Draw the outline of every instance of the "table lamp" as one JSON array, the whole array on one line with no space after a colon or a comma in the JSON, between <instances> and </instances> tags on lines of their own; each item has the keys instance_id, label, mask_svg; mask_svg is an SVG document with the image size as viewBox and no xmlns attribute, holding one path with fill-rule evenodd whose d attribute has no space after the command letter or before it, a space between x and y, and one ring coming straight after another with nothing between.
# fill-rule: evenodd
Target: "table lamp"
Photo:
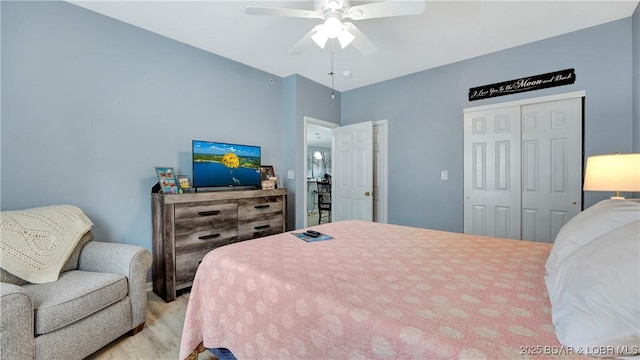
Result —
<instances>
[{"instance_id":1,"label":"table lamp","mask_svg":"<svg viewBox=\"0 0 640 360\"><path fill-rule=\"evenodd\" d=\"M589 156L587 160L583 190L587 191L611 191L616 193L611 199L624 199L624 197L620 196L620 192L640 192L640 153L632 153L630 154L616 154Z\"/></svg>"}]
</instances>

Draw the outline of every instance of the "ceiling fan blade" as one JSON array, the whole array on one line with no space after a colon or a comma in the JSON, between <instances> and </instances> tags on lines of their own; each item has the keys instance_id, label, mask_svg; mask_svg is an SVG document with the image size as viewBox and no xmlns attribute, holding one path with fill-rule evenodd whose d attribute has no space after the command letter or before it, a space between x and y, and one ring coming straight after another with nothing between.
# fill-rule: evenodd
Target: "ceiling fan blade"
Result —
<instances>
[{"instance_id":1,"label":"ceiling fan blade","mask_svg":"<svg viewBox=\"0 0 640 360\"><path fill-rule=\"evenodd\" d=\"M298 9L288 8L280 8L258 7L250 6L245 9L245 13L248 15L256 15L277 16L288 17L311 18L323 18L322 14L318 13L317 11L311 10Z\"/></svg>"},{"instance_id":2,"label":"ceiling fan blade","mask_svg":"<svg viewBox=\"0 0 640 360\"><path fill-rule=\"evenodd\" d=\"M391 0L389 1L378 2L355 6L349 8L344 16L346 18L350 18L354 20L360 20L377 18L421 14L425 9L425 1L417 1L413 0L407 1L395 1Z\"/></svg>"},{"instance_id":3,"label":"ceiling fan blade","mask_svg":"<svg viewBox=\"0 0 640 360\"><path fill-rule=\"evenodd\" d=\"M298 55L302 53L310 46L314 44L314 39L313 41L312 36L318 32L322 28L322 24L316 26L311 30L296 43L289 51L289 55Z\"/></svg>"},{"instance_id":4,"label":"ceiling fan blade","mask_svg":"<svg viewBox=\"0 0 640 360\"><path fill-rule=\"evenodd\" d=\"M366 56L371 54L377 51L377 47L353 24L349 22L345 22L344 25L349 32L355 36L355 37L351 43L359 52Z\"/></svg>"}]
</instances>

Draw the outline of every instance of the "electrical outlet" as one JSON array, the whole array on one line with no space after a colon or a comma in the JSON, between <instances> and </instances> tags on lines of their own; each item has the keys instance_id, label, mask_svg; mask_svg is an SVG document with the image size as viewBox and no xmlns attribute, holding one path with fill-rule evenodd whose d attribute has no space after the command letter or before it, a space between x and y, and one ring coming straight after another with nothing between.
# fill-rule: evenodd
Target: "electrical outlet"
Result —
<instances>
[{"instance_id":1,"label":"electrical outlet","mask_svg":"<svg viewBox=\"0 0 640 360\"><path fill-rule=\"evenodd\" d=\"M441 180L448 180L448 171L446 170L442 170L441 173Z\"/></svg>"},{"instance_id":2,"label":"electrical outlet","mask_svg":"<svg viewBox=\"0 0 640 360\"><path fill-rule=\"evenodd\" d=\"M294 170L288 170L288 179L294 179Z\"/></svg>"}]
</instances>

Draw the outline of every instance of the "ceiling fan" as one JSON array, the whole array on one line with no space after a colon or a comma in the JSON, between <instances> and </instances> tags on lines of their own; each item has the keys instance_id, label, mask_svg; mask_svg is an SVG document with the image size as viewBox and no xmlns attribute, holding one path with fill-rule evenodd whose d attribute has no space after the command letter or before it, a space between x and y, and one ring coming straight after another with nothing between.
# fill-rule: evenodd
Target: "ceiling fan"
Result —
<instances>
[{"instance_id":1,"label":"ceiling fan","mask_svg":"<svg viewBox=\"0 0 640 360\"><path fill-rule=\"evenodd\" d=\"M289 51L289 55L297 55L302 53L307 47L313 43L324 49L328 39L338 39L342 49L351 44L364 55L368 55L376 51L377 47L351 22L342 22L346 19L359 20L418 14L424 12L426 2L413 0L405 1L386 1L369 3L361 5L351 6L348 0L314 0L314 10L310 10L290 8L247 7L245 12L249 15L259 15L322 19L323 23L315 26L297 43Z\"/></svg>"}]
</instances>

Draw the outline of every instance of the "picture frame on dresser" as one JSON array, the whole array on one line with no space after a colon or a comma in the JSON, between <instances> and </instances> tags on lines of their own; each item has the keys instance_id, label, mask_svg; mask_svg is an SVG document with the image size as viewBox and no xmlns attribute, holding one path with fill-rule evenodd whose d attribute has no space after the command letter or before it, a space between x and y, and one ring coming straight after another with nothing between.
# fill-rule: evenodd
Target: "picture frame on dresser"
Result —
<instances>
[{"instance_id":1,"label":"picture frame on dresser","mask_svg":"<svg viewBox=\"0 0 640 360\"><path fill-rule=\"evenodd\" d=\"M275 177L275 173L274 168L272 165L261 165L260 168L261 180L263 181L265 180L269 180L271 177Z\"/></svg>"},{"instance_id":2,"label":"picture frame on dresser","mask_svg":"<svg viewBox=\"0 0 640 360\"><path fill-rule=\"evenodd\" d=\"M181 190L190 190L192 187L190 179L188 175L177 175L177 179L178 185Z\"/></svg>"},{"instance_id":3,"label":"picture frame on dresser","mask_svg":"<svg viewBox=\"0 0 640 360\"><path fill-rule=\"evenodd\" d=\"M179 192L174 170L172 167L155 167L156 173L158 178L161 191L166 194L176 194Z\"/></svg>"}]
</instances>

